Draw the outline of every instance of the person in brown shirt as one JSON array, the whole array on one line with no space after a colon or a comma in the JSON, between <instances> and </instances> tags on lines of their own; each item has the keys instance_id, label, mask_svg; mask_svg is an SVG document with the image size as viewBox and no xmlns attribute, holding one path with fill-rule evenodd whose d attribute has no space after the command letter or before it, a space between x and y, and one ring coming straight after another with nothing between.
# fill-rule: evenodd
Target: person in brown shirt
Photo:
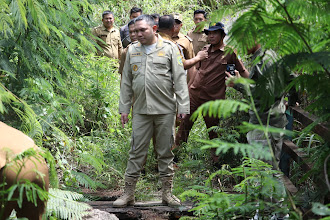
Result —
<instances>
[{"instance_id":1,"label":"person in brown shirt","mask_svg":"<svg viewBox=\"0 0 330 220\"><path fill-rule=\"evenodd\" d=\"M172 39L176 42L183 48L184 58L184 59L188 59L187 60L192 58L196 56L195 55L191 38L180 33L180 30L183 24L182 23L182 15L180 14L175 14L173 15L175 22L174 29L174 33L172 37Z\"/></svg>"},{"instance_id":2,"label":"person in brown shirt","mask_svg":"<svg viewBox=\"0 0 330 220\"><path fill-rule=\"evenodd\" d=\"M187 36L189 36L192 40L193 47L194 49L194 53L196 54L203 49L204 46L207 45L207 36L204 32L204 24L206 20L207 16L207 13L203 10L198 10L194 11L194 20L193 20L196 26L191 30L188 32Z\"/></svg>"},{"instance_id":3,"label":"person in brown shirt","mask_svg":"<svg viewBox=\"0 0 330 220\"><path fill-rule=\"evenodd\" d=\"M100 56L106 56L110 58L120 59L121 54L122 50L122 46L120 36L119 30L115 28L114 29L113 23L114 25L114 16L112 12L110 11L104 11L102 15L102 22L103 24L97 27L93 28L92 33L95 36L100 39L102 39L96 41L99 46L103 49L103 51L99 50L97 54Z\"/></svg>"},{"instance_id":4,"label":"person in brown shirt","mask_svg":"<svg viewBox=\"0 0 330 220\"><path fill-rule=\"evenodd\" d=\"M225 36L224 25L220 22L210 25L209 29L204 30L210 44L204 47L203 50L208 51L208 58L196 64L197 71L192 80L192 83L189 88L190 102L190 114L186 115L181 122L179 129L176 135L175 144L172 149L174 149L179 146L182 142L187 142L190 131L194 123L190 118L190 117L197 109L200 106L204 103L212 100L225 99L225 92L226 88L225 81L226 74L225 73L227 64L235 64L236 69L242 77L248 77L249 75L243 64L237 57L235 53L231 53L226 54L224 50L225 45L222 43ZM218 126L219 118L215 118L204 116L204 120L208 129L209 127ZM211 149L213 163L217 163L218 158L215 154L215 148ZM210 131L209 134L209 138L212 139L217 137L217 133Z\"/></svg>"},{"instance_id":5,"label":"person in brown shirt","mask_svg":"<svg viewBox=\"0 0 330 220\"><path fill-rule=\"evenodd\" d=\"M129 35L131 42L122 52L121 56L119 69L118 71L120 75L122 75L123 67L124 69L124 64L126 59L126 55L129 47L132 43L137 41L137 37L134 24L135 24L135 19L133 19L129 21L128 26L129 31Z\"/></svg>"}]
</instances>

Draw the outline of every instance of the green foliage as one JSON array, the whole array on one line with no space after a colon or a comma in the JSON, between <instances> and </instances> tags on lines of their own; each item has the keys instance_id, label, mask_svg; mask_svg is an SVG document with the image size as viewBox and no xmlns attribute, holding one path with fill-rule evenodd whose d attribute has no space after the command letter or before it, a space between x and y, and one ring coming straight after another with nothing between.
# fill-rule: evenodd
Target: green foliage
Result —
<instances>
[{"instance_id":1,"label":"green foliage","mask_svg":"<svg viewBox=\"0 0 330 220\"><path fill-rule=\"evenodd\" d=\"M259 159L262 159L269 160L272 158L270 153L268 149L267 151L268 146L264 146L260 144L253 145L237 143L230 143L216 139L211 139L213 140L201 140L201 142L205 144L204 145L201 149L216 148L216 154L225 153L229 151L231 149L233 149L235 154L241 153L243 156L252 157Z\"/></svg>"},{"instance_id":2,"label":"green foliage","mask_svg":"<svg viewBox=\"0 0 330 220\"><path fill-rule=\"evenodd\" d=\"M270 165L258 160L246 158L245 159L242 165L236 168L230 169L222 169L214 173L207 179L204 187L200 186L195 186L190 190L182 193L180 197L184 199L191 198L198 203L191 211L201 219L229 219L246 217L251 218L257 211L259 214L259 218L270 218L271 214L277 212L286 213L289 211L285 208L281 208L282 204L281 202L277 203L271 202L270 198L279 201L285 199L285 189L277 177L272 176L279 173L271 169ZM233 187L237 194L230 194L220 189L215 188L212 183L211 185L212 180L217 178L219 183L225 176L233 176L238 183ZM237 181L243 178L241 182Z\"/></svg>"},{"instance_id":3,"label":"green foliage","mask_svg":"<svg viewBox=\"0 0 330 220\"><path fill-rule=\"evenodd\" d=\"M79 184L80 185L86 188L90 188L96 190L94 189L101 188L107 188L104 185L91 179L90 177L83 173L79 172L71 171L72 177L73 175Z\"/></svg>"},{"instance_id":4,"label":"green foliage","mask_svg":"<svg viewBox=\"0 0 330 220\"><path fill-rule=\"evenodd\" d=\"M193 14L194 10L202 8L205 10L209 11L210 7L206 6L203 2L195 0L172 0L168 1L146 0L142 0L124 1L117 0L113 1L106 1L102 6L103 10L109 9L114 12L116 19L117 26L121 26L129 22L129 12L132 7L140 7L145 14L150 14L157 13L161 15L177 13L181 13L183 16L183 26L181 32L185 34L194 26L193 19ZM102 11L98 11L96 16L100 19L100 15L102 14Z\"/></svg>"},{"instance_id":5,"label":"green foliage","mask_svg":"<svg viewBox=\"0 0 330 220\"><path fill-rule=\"evenodd\" d=\"M87 210L90 209L90 206L84 203L80 202L84 199L83 195L82 195L78 193L68 191L64 191L59 189L50 188L49 191L50 197L47 204L46 217L49 218L52 216L56 216L57 218L64 219L82 219L83 216L87 214Z\"/></svg>"},{"instance_id":6,"label":"green foliage","mask_svg":"<svg viewBox=\"0 0 330 220\"><path fill-rule=\"evenodd\" d=\"M93 56L95 43L89 39L90 28L100 22L102 12L109 9L115 12L116 26L127 24L129 11L134 6L141 7L147 14L156 13L169 14L180 11L183 15L183 28L181 32L185 33L194 26L192 20L193 10L201 8L208 10L220 9L211 14L211 20L224 20L238 11L240 15L228 33L230 46L238 50L239 55L244 55L255 39L266 49L273 48L279 55L278 68L272 70L259 82L261 98L265 104L273 102L275 96L293 88L307 91L313 103L309 108L321 115L322 122L328 120L329 98L329 61L329 31L327 27L329 23L329 3L324 0L316 0L278 1L274 0L210 1L181 0L177 1L102 1L20 0L12 1L6 0L0 2L0 112L0 119L22 130L36 141L38 145L49 149L44 154L52 171L50 175L52 187L56 188L60 186L66 189L79 191L80 186L95 189L105 186L116 188L121 182L128 157L131 127L127 126L122 130L117 112L120 80L117 70L118 61ZM233 100L224 100L206 103L195 116L196 122L187 145L178 150L180 158L174 192L183 192L193 184L199 185L207 178L205 186L194 187L194 191L185 192L196 197L199 204L194 210L201 219L227 218L247 216L252 217L257 211L267 218L277 208L281 210L280 205L270 203L262 198L279 191L282 187L272 176L272 172L261 162L246 160L244 164L236 169L223 169L210 174L208 148L216 147L218 153L233 160L231 155L245 156L269 159L271 154L260 146L252 146L241 143L242 137L235 126L241 118L237 115L244 115L251 106L248 100L236 101L242 98L234 95ZM48 217L55 216L69 219L73 217L79 219L87 207L75 201L83 199L80 194L54 189L50 189L51 196L48 205ZM147 173L138 184L138 199L151 199L146 195L156 190L155 160L151 149L148 155ZM213 128L221 135L214 141L201 141L206 145L201 149L199 139L207 139L207 133L203 122L199 116L208 114L224 118L220 128ZM242 130L258 129L266 132L282 132L276 129L256 125L244 124L238 129ZM289 74L294 71L300 74L287 86ZM236 194L231 195L227 193L228 185L235 185ZM310 154L318 154L327 147L311 149ZM321 167L324 157L315 160L316 167ZM291 212L289 216L299 218L299 213ZM318 176L316 170L307 175ZM214 184L215 180L219 180L222 185ZM264 89L270 85L273 89Z\"/></svg>"},{"instance_id":7,"label":"green foliage","mask_svg":"<svg viewBox=\"0 0 330 220\"><path fill-rule=\"evenodd\" d=\"M274 67L260 83L259 92L263 103L271 103L276 95L288 90L292 87L302 90L306 90L313 103L309 108L321 115L329 111L328 99L329 87L329 29L327 28L330 18L327 12L330 6L328 1L310 0L286 1L270 0L266 1L256 0L243 0L234 5L225 6L214 13L226 16L235 11L241 11L242 13L233 24L228 34L229 38L228 44L237 49L239 54L246 54L248 49L252 47L255 41L261 44L263 49L275 49L280 58ZM286 82L292 72L296 72L300 74L289 86ZM272 87L265 87L270 84Z\"/></svg>"},{"instance_id":8,"label":"green foliage","mask_svg":"<svg viewBox=\"0 0 330 220\"><path fill-rule=\"evenodd\" d=\"M316 214L322 216L330 216L330 207L329 209L330 204L326 205L324 205L320 203L314 203L313 206L312 211Z\"/></svg>"},{"instance_id":9,"label":"green foliage","mask_svg":"<svg viewBox=\"0 0 330 220\"><path fill-rule=\"evenodd\" d=\"M237 111L243 111L247 112L249 110L250 106L247 104L243 102L235 100L217 100L213 101L207 102L200 106L196 112L192 115L192 119L195 119L200 115L206 116L207 115L210 117L214 117L221 118L221 117L225 118Z\"/></svg>"}]
</instances>

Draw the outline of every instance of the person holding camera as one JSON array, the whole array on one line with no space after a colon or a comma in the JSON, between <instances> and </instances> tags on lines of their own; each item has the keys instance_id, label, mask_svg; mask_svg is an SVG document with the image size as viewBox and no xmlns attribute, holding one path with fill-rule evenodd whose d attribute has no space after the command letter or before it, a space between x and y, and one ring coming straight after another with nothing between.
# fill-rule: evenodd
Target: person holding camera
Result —
<instances>
[{"instance_id":1,"label":"person holding camera","mask_svg":"<svg viewBox=\"0 0 330 220\"><path fill-rule=\"evenodd\" d=\"M265 126L280 128L284 130L288 122L285 112L286 112L286 105L284 100L286 93L281 94L274 97L274 102L269 106L262 107L262 105L259 94L257 91L257 87L266 89L274 91L276 85L273 83L268 83L263 85L257 81L261 78L269 77L269 75L272 71L276 71L275 65L278 58L275 52L271 49L263 50L260 44L256 43L253 47L247 49L247 53L250 57L248 66L250 75L249 78L254 80L257 83L250 86L251 92L258 115L253 110L249 110L249 123L259 125L260 121ZM275 168L279 166L281 156L284 156L285 152L282 152L282 147L284 135L283 133L275 133L269 132L267 138L262 130L255 129L247 132L247 140L249 144L257 143L268 147L268 138L270 141L275 160L264 161L270 164ZM246 94L246 92L240 84L234 84L232 80L233 76L227 72L226 81L228 81L227 86L232 87ZM293 91L289 93L295 95ZM281 169L284 170L285 166Z\"/></svg>"},{"instance_id":2,"label":"person holding camera","mask_svg":"<svg viewBox=\"0 0 330 220\"><path fill-rule=\"evenodd\" d=\"M223 24L220 22L210 24L209 29L205 29L204 31L208 38L209 45L204 46L203 50L208 52L208 58L203 60L196 64L196 70L192 77L189 87L190 103L190 114L186 115L181 122L176 137L173 149L177 148L182 142L187 142L190 131L194 123L189 117L198 109L196 108L209 101L220 99L225 99L225 92L226 88L225 81L227 64L235 64L235 68L242 77L248 77L249 73L244 66L235 53L225 53L225 45L222 41L226 35ZM219 118L204 116L204 120L206 124L207 128L218 125L219 121ZM218 157L215 153L215 149L211 149L212 159L213 163L217 163ZM212 139L217 137L217 133L213 131L209 131L209 138Z\"/></svg>"}]
</instances>

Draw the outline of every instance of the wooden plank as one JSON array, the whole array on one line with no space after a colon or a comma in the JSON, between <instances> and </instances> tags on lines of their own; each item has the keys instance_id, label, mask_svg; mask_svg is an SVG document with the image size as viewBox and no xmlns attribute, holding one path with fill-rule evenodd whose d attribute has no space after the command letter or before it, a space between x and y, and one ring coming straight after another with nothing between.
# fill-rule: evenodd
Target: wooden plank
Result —
<instances>
[{"instance_id":1,"label":"wooden plank","mask_svg":"<svg viewBox=\"0 0 330 220\"><path fill-rule=\"evenodd\" d=\"M312 165L307 162L307 159L306 154L303 153L298 150L299 149L295 144L288 140L284 140L283 143L282 149L291 156L292 159L296 161L305 172L311 171ZM320 175L322 176L318 176L314 178L316 179L312 179L316 186L321 189L326 187L325 179L323 174Z\"/></svg>"},{"instance_id":2,"label":"wooden plank","mask_svg":"<svg viewBox=\"0 0 330 220\"><path fill-rule=\"evenodd\" d=\"M136 202L134 206L130 206L122 208L117 208L113 207L113 201L92 201L90 202L86 202L95 209L97 209L111 213L116 215L118 218L123 219L139 219L142 215L142 211L144 210L148 210L153 211L160 214L167 213L171 216L175 216L175 219L184 216L191 216L194 214L188 210L192 209L193 205L192 203L183 203L183 205L179 207L173 207L165 206L159 201L137 202Z\"/></svg>"},{"instance_id":3,"label":"wooden plank","mask_svg":"<svg viewBox=\"0 0 330 220\"><path fill-rule=\"evenodd\" d=\"M305 111L299 107L297 106L293 107L290 107L293 112L293 117L297 119L300 123L301 122L304 127L306 127L317 120L318 118L315 116ZM312 130L323 138L328 141L330 141L330 133L329 126L322 124L318 123Z\"/></svg>"},{"instance_id":4,"label":"wooden plank","mask_svg":"<svg viewBox=\"0 0 330 220\"><path fill-rule=\"evenodd\" d=\"M304 152L299 151L299 149L294 143L289 140L284 140L283 142L282 149L291 156L292 159L298 163L305 172L309 172L307 171L311 170L311 166L307 163L306 158L306 154L302 153Z\"/></svg>"},{"instance_id":5,"label":"wooden plank","mask_svg":"<svg viewBox=\"0 0 330 220\"><path fill-rule=\"evenodd\" d=\"M285 175L281 175L281 178L284 184L288 190L292 195L296 194L298 191L298 190L288 177Z\"/></svg>"}]
</instances>

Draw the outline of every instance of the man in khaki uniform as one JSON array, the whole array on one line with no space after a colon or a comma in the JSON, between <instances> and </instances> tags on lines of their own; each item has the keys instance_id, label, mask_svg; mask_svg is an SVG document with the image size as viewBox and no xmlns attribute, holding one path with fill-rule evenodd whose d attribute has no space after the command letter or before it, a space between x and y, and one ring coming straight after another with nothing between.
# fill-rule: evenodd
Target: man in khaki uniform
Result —
<instances>
[{"instance_id":1,"label":"man in khaki uniform","mask_svg":"<svg viewBox=\"0 0 330 220\"><path fill-rule=\"evenodd\" d=\"M128 115L133 104L134 105L132 127L132 137L131 148L125 174L125 190L123 195L112 204L116 207L124 207L128 205L133 205L135 201L134 196L135 186L140 174L146 155L147 155L151 137L154 135L156 138L155 148L158 156L158 168L162 184L162 199L163 203L171 206L176 206L180 205L180 201L172 194L173 170L173 160L174 156L171 150L174 136L174 124L176 112L178 108L178 117L182 118L189 113L189 99L185 73L180 54L176 46L172 42L165 40L156 33L157 27L154 22L153 18L149 15L140 15L135 22L135 28L139 42L131 45L128 50L122 76L119 107L119 111L121 114L121 120L123 127L128 121Z\"/></svg>"},{"instance_id":2,"label":"man in khaki uniform","mask_svg":"<svg viewBox=\"0 0 330 220\"><path fill-rule=\"evenodd\" d=\"M92 34L101 40L97 40L97 44L104 50L102 51L98 50L98 55L101 56L106 56L110 58L120 59L120 58L122 51L122 47L119 30L115 28L114 29L113 23L114 25L114 16L112 12L110 11L104 11L102 15L102 20L103 24L97 27L93 28L92 33Z\"/></svg>"},{"instance_id":3,"label":"man in khaki uniform","mask_svg":"<svg viewBox=\"0 0 330 220\"><path fill-rule=\"evenodd\" d=\"M182 15L177 13L173 15L174 19L175 19L174 34L172 37L172 39L176 42L183 48L184 58L187 60L192 58L196 56L195 55L191 38L180 33L180 30L182 26Z\"/></svg>"},{"instance_id":4,"label":"man in khaki uniform","mask_svg":"<svg viewBox=\"0 0 330 220\"><path fill-rule=\"evenodd\" d=\"M18 130L7 125L0 121L0 182L1 184L5 183L6 185L3 190L7 189L13 185L19 183L23 183L28 181L37 185L48 192L49 182L48 167L43 157L38 154L39 149L35 144L33 140ZM30 220L35 220L42 219L42 216L45 210L45 205L46 201L42 201L39 197L37 200L37 206L32 202L28 202L24 191L23 193L23 199L22 208L19 208L17 201L10 201L3 204L0 203L2 213L1 214L0 219L7 219L10 215L14 208L19 219L24 217ZM33 149L36 153L36 155L23 157L23 159L16 160L15 157L28 149ZM19 198L19 194L16 189L13 198Z\"/></svg>"},{"instance_id":5,"label":"man in khaki uniform","mask_svg":"<svg viewBox=\"0 0 330 220\"><path fill-rule=\"evenodd\" d=\"M204 24L206 20L207 14L204 10L197 10L195 11L194 12L194 22L196 26L191 30L189 31L187 35L192 39L193 49L194 47L194 53L196 54L203 49L204 46L207 45L207 36L204 32Z\"/></svg>"}]
</instances>

